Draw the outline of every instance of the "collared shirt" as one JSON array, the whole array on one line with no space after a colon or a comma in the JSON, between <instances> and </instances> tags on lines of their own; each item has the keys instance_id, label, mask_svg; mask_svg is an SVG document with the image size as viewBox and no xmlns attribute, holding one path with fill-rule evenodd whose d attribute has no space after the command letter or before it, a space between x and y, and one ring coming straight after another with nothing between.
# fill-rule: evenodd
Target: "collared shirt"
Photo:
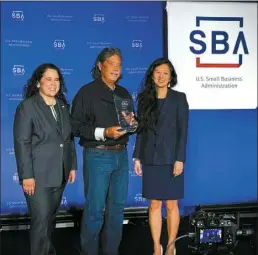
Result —
<instances>
[{"instance_id":1,"label":"collared shirt","mask_svg":"<svg viewBox=\"0 0 258 255\"><path fill-rule=\"evenodd\" d=\"M55 105L49 105L51 112L54 118L57 122L58 123L60 123L60 113L58 107L58 103L57 101Z\"/></svg>"},{"instance_id":2,"label":"collared shirt","mask_svg":"<svg viewBox=\"0 0 258 255\"><path fill-rule=\"evenodd\" d=\"M99 145L118 145L116 144L126 145L128 141L128 136L127 134L123 136L118 139L112 139L108 138L100 140L99 136L99 132L95 132L101 130L101 128L106 128L114 126L119 126L119 124L115 106L113 98L113 93L123 98L132 100L130 93L124 88L118 85L116 85L114 90L110 89L102 80L95 80L90 83L85 85L79 90L74 99L72 105L72 131L75 136L80 138L79 144L85 148L98 146Z\"/></svg>"}]
</instances>

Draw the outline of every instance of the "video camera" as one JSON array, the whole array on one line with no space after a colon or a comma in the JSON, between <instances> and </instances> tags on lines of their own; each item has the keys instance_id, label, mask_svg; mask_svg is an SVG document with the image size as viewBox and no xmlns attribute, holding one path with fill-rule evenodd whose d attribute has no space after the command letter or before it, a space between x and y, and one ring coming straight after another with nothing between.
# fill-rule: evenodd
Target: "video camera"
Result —
<instances>
[{"instance_id":1,"label":"video camera","mask_svg":"<svg viewBox=\"0 0 258 255\"><path fill-rule=\"evenodd\" d=\"M254 233L253 232L252 229L239 229L239 217L238 213L228 213L197 211L190 216L190 225L191 231L195 233L194 246L189 246L192 250L193 253L200 254L215 254L218 252L225 252L229 254L233 250L236 245L237 241L237 236L248 236Z\"/></svg>"}]
</instances>

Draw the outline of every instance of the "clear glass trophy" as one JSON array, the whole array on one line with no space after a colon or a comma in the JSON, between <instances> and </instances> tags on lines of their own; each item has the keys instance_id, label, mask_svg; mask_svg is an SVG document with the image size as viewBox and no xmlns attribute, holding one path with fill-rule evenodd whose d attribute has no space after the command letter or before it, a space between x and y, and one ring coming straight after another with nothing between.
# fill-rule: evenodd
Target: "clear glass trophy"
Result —
<instances>
[{"instance_id":1,"label":"clear glass trophy","mask_svg":"<svg viewBox=\"0 0 258 255\"><path fill-rule=\"evenodd\" d=\"M128 132L135 132L135 131L137 128L138 124L136 120L132 121L131 115L133 112L133 100L128 98L122 98L115 94L113 94L114 101L117 114L118 118L119 124L121 127L121 131L127 130L125 131Z\"/></svg>"}]
</instances>

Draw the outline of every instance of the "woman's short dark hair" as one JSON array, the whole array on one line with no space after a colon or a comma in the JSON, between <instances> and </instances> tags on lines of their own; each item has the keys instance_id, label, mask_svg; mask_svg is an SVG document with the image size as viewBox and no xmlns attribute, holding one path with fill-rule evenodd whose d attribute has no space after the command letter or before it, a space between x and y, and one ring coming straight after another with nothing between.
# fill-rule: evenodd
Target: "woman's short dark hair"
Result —
<instances>
[{"instance_id":1,"label":"woman's short dark hair","mask_svg":"<svg viewBox=\"0 0 258 255\"><path fill-rule=\"evenodd\" d=\"M92 69L91 74L94 79L100 79L101 77L101 72L98 66L99 63L102 63L108 58L115 55L119 56L122 62L122 54L120 49L116 48L109 47L111 48L105 48L100 52L95 61L94 66ZM122 78L121 75L118 80Z\"/></svg>"},{"instance_id":2,"label":"woman's short dark hair","mask_svg":"<svg viewBox=\"0 0 258 255\"><path fill-rule=\"evenodd\" d=\"M57 71L59 78L60 84L60 88L56 96L58 98L66 104L68 104L68 103L65 97L64 93L68 92L67 91L64 80L63 76L59 68L55 65L51 63L44 63L40 65L34 70L34 71L32 75L24 87L23 96L25 99L30 97L38 93L39 92L39 88L37 86L38 82L40 81L47 69L51 69Z\"/></svg>"}]
</instances>

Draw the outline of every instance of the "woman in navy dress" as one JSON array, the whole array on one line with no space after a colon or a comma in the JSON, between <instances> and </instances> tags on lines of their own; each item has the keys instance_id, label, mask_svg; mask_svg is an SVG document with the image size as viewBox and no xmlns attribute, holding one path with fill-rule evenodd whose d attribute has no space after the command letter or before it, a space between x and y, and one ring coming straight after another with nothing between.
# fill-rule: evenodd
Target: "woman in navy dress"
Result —
<instances>
[{"instance_id":1,"label":"woman in navy dress","mask_svg":"<svg viewBox=\"0 0 258 255\"><path fill-rule=\"evenodd\" d=\"M183 171L186 154L186 150L188 127L189 106L185 94L172 89L177 83L177 75L173 66L169 60L161 58L154 61L147 70L142 89L138 96L138 128L135 147L133 155L134 159L134 169L137 175L142 176L143 181L142 186L143 192L143 196L150 201L149 216L149 220L151 232L154 244L154 255L160 255L164 252L160 243L160 239L162 223L162 201L166 202L168 233L169 238L168 245L167 254L174 255L176 250L173 242L176 238L178 230L180 218L179 210L177 200L184 198L184 178Z\"/></svg>"}]
</instances>

